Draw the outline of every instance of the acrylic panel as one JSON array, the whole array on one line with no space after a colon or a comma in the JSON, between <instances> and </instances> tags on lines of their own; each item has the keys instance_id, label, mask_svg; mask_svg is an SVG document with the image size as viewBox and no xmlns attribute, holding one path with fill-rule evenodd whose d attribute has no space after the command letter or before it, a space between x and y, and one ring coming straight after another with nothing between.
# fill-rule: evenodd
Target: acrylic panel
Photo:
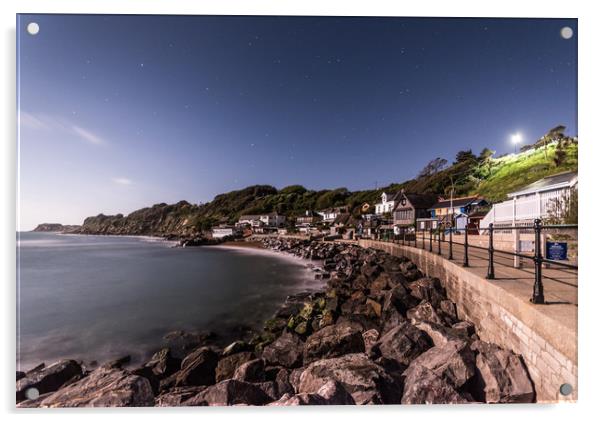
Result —
<instances>
[{"instance_id":1,"label":"acrylic panel","mask_svg":"<svg viewBox=\"0 0 602 422\"><path fill-rule=\"evenodd\" d=\"M16 407L431 404L484 403L543 403L577 400L578 220L577 19L116 15L21 14L17 16L18 170Z\"/></svg>"}]
</instances>

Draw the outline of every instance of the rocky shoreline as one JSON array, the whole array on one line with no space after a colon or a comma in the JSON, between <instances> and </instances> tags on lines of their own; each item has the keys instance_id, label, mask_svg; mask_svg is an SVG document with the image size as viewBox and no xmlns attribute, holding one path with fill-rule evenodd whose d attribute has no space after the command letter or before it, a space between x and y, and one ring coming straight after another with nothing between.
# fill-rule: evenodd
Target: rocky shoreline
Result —
<instances>
[{"instance_id":1,"label":"rocky shoreline","mask_svg":"<svg viewBox=\"0 0 602 422\"><path fill-rule=\"evenodd\" d=\"M261 240L266 248L321 262L315 276L328 281L323 291L289 296L273 318L265 322L264 330L221 347L212 336L178 332L170 334L168 345L139 367L126 369L127 357L91 369L74 360L63 360L48 366L41 365L25 373L17 373L17 407L138 406L273 405L419 404L426 403L513 403L534 402L535 394L528 372L520 356L510 351L480 340L470 322L459 320L453 303L447 297L438 279L425 277L412 262L383 252L340 243L270 238ZM29 397L34 388L40 397Z\"/></svg>"}]
</instances>

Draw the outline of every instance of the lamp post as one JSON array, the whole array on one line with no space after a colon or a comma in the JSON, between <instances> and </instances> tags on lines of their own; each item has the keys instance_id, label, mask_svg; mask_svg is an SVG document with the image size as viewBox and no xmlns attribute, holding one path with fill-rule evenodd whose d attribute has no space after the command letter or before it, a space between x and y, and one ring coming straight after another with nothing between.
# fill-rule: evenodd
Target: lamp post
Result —
<instances>
[{"instance_id":1,"label":"lamp post","mask_svg":"<svg viewBox=\"0 0 602 422\"><path fill-rule=\"evenodd\" d=\"M521 143L522 141L522 134L518 132L512 135L511 136L511 141L514 145L514 152L516 155L517 151L517 145Z\"/></svg>"}]
</instances>

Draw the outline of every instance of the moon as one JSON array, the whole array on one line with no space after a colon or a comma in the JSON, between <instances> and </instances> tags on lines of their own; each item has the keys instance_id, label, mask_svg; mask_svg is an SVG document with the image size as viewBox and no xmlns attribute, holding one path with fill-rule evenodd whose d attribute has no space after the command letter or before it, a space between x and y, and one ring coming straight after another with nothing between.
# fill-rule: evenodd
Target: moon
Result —
<instances>
[{"instance_id":1,"label":"moon","mask_svg":"<svg viewBox=\"0 0 602 422\"><path fill-rule=\"evenodd\" d=\"M567 39L567 40L572 38L573 36L573 31L571 27L566 26L561 29L560 34L562 38Z\"/></svg>"}]
</instances>

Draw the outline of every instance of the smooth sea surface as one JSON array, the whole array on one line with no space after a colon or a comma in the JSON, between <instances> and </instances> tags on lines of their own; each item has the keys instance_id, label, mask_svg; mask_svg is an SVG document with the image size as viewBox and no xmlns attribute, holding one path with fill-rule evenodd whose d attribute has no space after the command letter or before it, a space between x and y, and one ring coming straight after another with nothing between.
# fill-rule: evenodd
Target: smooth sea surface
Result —
<instances>
[{"instance_id":1,"label":"smooth sea surface","mask_svg":"<svg viewBox=\"0 0 602 422\"><path fill-rule=\"evenodd\" d=\"M164 335L173 330L202 331L211 330L226 336L235 326L244 325L257 328L275 312L289 294L321 288L322 282L315 281L305 261L268 251L239 248L218 247L174 248L174 243L154 238L105 236L66 235L51 233L21 232L17 240L17 370L26 370L42 362L48 364L65 357L101 363L130 353L134 362L141 362L161 347Z\"/></svg>"}]
</instances>

